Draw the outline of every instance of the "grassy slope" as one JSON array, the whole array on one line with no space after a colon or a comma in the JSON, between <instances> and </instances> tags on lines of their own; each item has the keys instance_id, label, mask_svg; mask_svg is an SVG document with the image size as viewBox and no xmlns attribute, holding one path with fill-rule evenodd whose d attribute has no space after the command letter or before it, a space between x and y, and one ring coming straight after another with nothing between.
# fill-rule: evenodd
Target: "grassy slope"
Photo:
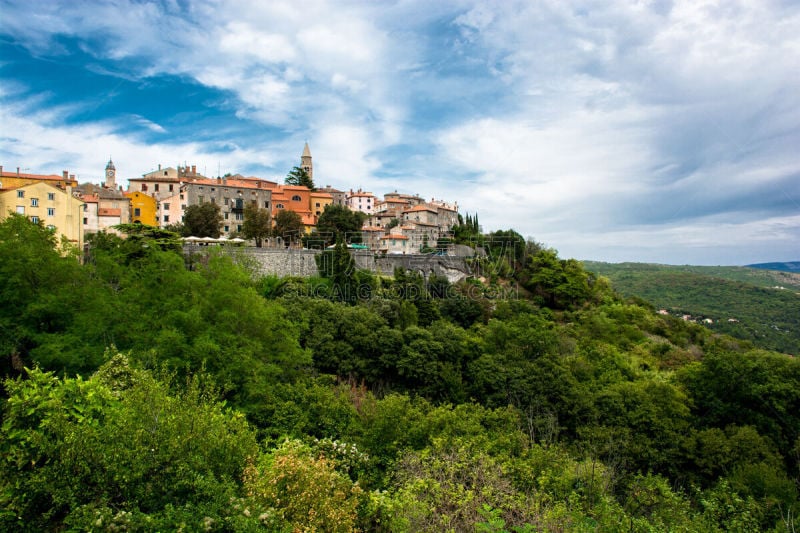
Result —
<instances>
[{"instance_id":1,"label":"grassy slope","mask_svg":"<svg viewBox=\"0 0 800 533\"><path fill-rule=\"evenodd\" d=\"M751 341L758 347L794 354L800 354L800 275L741 267L672 266L637 263L612 264L595 262L584 262L587 269L609 278L617 290L627 296L637 296L649 301L658 308L664 308L674 314L689 314L695 317L712 319L711 329ZM739 322L728 322L732 318ZM780 285L785 289L775 289Z\"/></svg>"}]
</instances>

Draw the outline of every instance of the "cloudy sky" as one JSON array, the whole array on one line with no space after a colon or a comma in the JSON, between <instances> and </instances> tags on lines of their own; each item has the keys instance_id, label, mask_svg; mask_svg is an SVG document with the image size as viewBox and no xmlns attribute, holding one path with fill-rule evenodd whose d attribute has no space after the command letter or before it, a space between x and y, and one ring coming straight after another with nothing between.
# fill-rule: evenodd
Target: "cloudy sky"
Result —
<instances>
[{"instance_id":1,"label":"cloudy sky","mask_svg":"<svg viewBox=\"0 0 800 533\"><path fill-rule=\"evenodd\" d=\"M560 256L595 260L729 265L800 259L800 5L793 1L521 1L399 0L394 2L217 0L108 1L0 0L0 165L37 173L75 172L81 181L100 182L109 156L124 182L162 165L195 164L206 176L229 172L280 180L298 163L305 140L310 143L318 185L370 190L379 195L395 190L458 201L462 212L477 213L485 231L510 228L559 250Z\"/></svg>"}]
</instances>

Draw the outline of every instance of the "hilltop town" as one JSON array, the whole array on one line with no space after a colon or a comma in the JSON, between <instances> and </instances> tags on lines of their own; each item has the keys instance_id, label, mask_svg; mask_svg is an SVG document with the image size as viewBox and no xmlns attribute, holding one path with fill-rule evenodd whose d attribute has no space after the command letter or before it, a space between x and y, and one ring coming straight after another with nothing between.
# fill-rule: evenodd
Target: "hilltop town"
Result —
<instances>
[{"instance_id":1,"label":"hilltop town","mask_svg":"<svg viewBox=\"0 0 800 533\"><path fill-rule=\"evenodd\" d=\"M266 216L270 229L263 241L265 247L303 246L301 237L315 235L320 218L329 206L339 206L360 215L355 219L361 221L360 231L353 231L349 239L359 247L386 254L411 254L427 250L448 238L459 221L458 204L438 199L427 201L417 194L390 192L381 197L361 189L340 190L331 186L315 187L313 159L307 142L300 157L300 165L293 170L305 184L281 183L257 177L238 174L210 177L198 173L196 165L159 168L130 179L127 191L119 184L116 167L110 158L105 168L105 181L101 184L81 183L66 170L60 174L46 175L9 171L0 165L0 221L11 213L24 215L34 222L39 222L79 247L83 245L89 235L103 231L118 233L118 225L136 223L167 229L182 228L187 210L208 203L216 206L219 218L218 241L223 242L232 240L249 242L262 246L262 239L248 239L245 222L247 216ZM297 225L289 230L276 223L281 217L281 212L295 212ZM311 247L329 244L325 239L305 239L305 245Z\"/></svg>"}]
</instances>

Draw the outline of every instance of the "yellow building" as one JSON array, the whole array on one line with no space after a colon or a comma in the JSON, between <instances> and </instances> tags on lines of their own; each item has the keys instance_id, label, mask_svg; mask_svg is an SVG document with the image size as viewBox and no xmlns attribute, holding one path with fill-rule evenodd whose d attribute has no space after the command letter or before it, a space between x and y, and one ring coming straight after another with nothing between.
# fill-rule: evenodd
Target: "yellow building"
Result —
<instances>
[{"instance_id":1,"label":"yellow building","mask_svg":"<svg viewBox=\"0 0 800 533\"><path fill-rule=\"evenodd\" d=\"M334 201L333 197L330 193L315 191L310 194L310 210L313 214L316 220L322 213L328 205L332 205Z\"/></svg>"},{"instance_id":2,"label":"yellow building","mask_svg":"<svg viewBox=\"0 0 800 533\"><path fill-rule=\"evenodd\" d=\"M0 219L6 218L9 213L17 213L25 216L35 223L40 222L48 228L56 232L56 236L65 236L69 241L81 249L84 243L82 222L83 208L83 202L72 195L72 186L62 188L43 181L39 181L11 189L0 189Z\"/></svg>"},{"instance_id":3,"label":"yellow building","mask_svg":"<svg viewBox=\"0 0 800 533\"><path fill-rule=\"evenodd\" d=\"M123 193L130 199L131 222L152 226L158 226L157 213L158 203L155 197L139 191L131 191Z\"/></svg>"}]
</instances>

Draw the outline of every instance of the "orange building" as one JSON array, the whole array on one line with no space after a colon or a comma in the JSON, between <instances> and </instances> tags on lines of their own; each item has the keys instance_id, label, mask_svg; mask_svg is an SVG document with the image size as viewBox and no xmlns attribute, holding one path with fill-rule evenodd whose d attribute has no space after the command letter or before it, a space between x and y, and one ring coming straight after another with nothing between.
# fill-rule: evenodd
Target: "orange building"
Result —
<instances>
[{"instance_id":1,"label":"orange building","mask_svg":"<svg viewBox=\"0 0 800 533\"><path fill-rule=\"evenodd\" d=\"M272 190L272 215L273 220L281 210L287 210L292 211L300 215L303 224L305 228L306 233L310 233L316 224L316 218L310 209L312 192L306 186L284 185L277 185Z\"/></svg>"}]
</instances>

